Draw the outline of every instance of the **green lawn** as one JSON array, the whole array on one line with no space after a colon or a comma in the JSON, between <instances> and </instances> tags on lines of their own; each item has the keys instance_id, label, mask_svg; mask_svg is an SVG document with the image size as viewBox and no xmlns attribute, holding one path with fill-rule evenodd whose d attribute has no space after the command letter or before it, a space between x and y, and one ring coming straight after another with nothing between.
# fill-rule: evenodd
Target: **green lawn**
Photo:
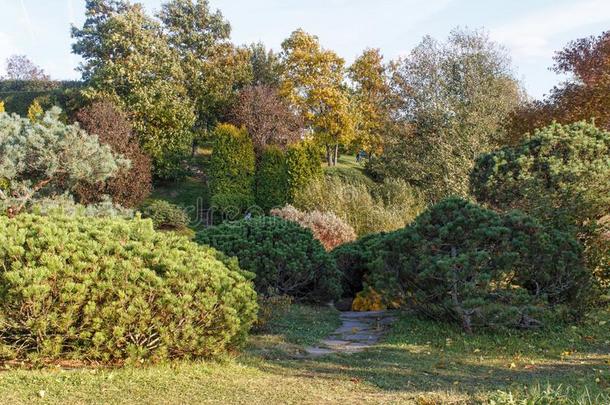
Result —
<instances>
[{"instance_id":1,"label":"green lawn","mask_svg":"<svg viewBox=\"0 0 610 405\"><path fill-rule=\"evenodd\" d=\"M315 359L303 359L300 344L311 344L337 326L339 314L328 308L312 308L295 306L282 319L276 319L266 331L253 335L243 353L215 361L183 361L139 368L70 370L62 369L26 370L6 370L0 373L0 398L2 403L101 403L233 403L256 404L295 403L411 403L424 404L447 403L486 403L491 397L501 404L535 403L518 401L529 396L542 404L569 403L610 403L610 310L601 311L578 327L562 327L531 333L465 335L457 328L421 319L409 314L402 314L383 344L367 352L350 355L336 355ZM567 392L568 400L560 402ZM553 389L546 393L549 384Z\"/></svg>"}]
</instances>

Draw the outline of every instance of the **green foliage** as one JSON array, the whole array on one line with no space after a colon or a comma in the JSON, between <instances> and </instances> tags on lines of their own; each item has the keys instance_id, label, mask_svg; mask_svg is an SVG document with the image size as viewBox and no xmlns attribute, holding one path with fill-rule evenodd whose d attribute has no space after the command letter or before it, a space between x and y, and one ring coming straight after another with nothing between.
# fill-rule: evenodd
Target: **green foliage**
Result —
<instances>
[{"instance_id":1,"label":"green foliage","mask_svg":"<svg viewBox=\"0 0 610 405\"><path fill-rule=\"evenodd\" d=\"M252 212L255 207L255 201L252 195L238 192L234 193L226 193L216 194L212 196L210 202L213 216L212 221L216 223L228 220L236 220L242 218L245 214L250 213L258 214L260 212Z\"/></svg>"},{"instance_id":2,"label":"green foliage","mask_svg":"<svg viewBox=\"0 0 610 405\"><path fill-rule=\"evenodd\" d=\"M510 60L502 48L481 31L453 30L446 42L440 43L427 36L408 56L392 64L392 77L399 108L393 114L403 118L401 125L388 131L383 155L370 166L380 177L397 177L422 190L428 202L434 203L449 195L468 195L468 175L477 156L498 146L502 138L501 129L509 114L519 104L520 92L518 82L513 76Z\"/></svg>"},{"instance_id":3,"label":"green foliage","mask_svg":"<svg viewBox=\"0 0 610 405\"><path fill-rule=\"evenodd\" d=\"M151 200L153 201L148 201L142 210L142 216L145 218L150 218L152 221L155 229L168 230L179 230L188 227L190 221L187 212L182 208L164 200Z\"/></svg>"},{"instance_id":4,"label":"green foliage","mask_svg":"<svg viewBox=\"0 0 610 405\"><path fill-rule=\"evenodd\" d=\"M9 214L16 214L30 203L32 199L57 196L69 192L82 180L93 183L106 180L116 174L120 169L129 167L129 161L119 156L114 156L109 146L100 144L96 136L89 135L76 125L66 125L59 121L60 110L56 107L49 110L38 124L14 115L0 114L0 177L8 181L8 188L0 191L0 202L9 207Z\"/></svg>"},{"instance_id":5,"label":"green foliage","mask_svg":"<svg viewBox=\"0 0 610 405\"><path fill-rule=\"evenodd\" d=\"M244 129L239 129L229 124L220 124L216 128L213 134L213 149L209 169L209 184L212 195L229 193L234 194L252 195L254 188L255 156L252 142Z\"/></svg>"},{"instance_id":6,"label":"green foliage","mask_svg":"<svg viewBox=\"0 0 610 405\"><path fill-rule=\"evenodd\" d=\"M295 198L296 194L306 187L311 182L321 178L323 172L321 166L320 151L312 142L304 141L289 147L286 154L286 163L288 174L288 179L289 195L291 199Z\"/></svg>"},{"instance_id":7,"label":"green foliage","mask_svg":"<svg viewBox=\"0 0 610 405\"><path fill-rule=\"evenodd\" d=\"M277 147L269 147L264 150L257 167L255 180L256 188L256 203L266 212L273 208L284 206L288 200L288 173L285 154L282 150Z\"/></svg>"},{"instance_id":8,"label":"green foliage","mask_svg":"<svg viewBox=\"0 0 610 405\"><path fill-rule=\"evenodd\" d=\"M170 233L155 233L150 221L137 219L128 221L116 219L72 218L64 216L44 217L23 213L12 219L0 217L0 347L1 357L5 359L54 359L67 358L113 362L122 361L141 361L218 355L242 341L256 316L256 296L247 274L240 271L236 262L211 249L203 247Z\"/></svg>"},{"instance_id":9,"label":"green foliage","mask_svg":"<svg viewBox=\"0 0 610 405\"><path fill-rule=\"evenodd\" d=\"M295 223L278 218L262 216L223 224L207 228L198 233L196 239L199 243L208 244L230 256L236 256L242 268L256 274L255 283L258 292L264 295L288 295L298 298L322 302L336 298L340 295L339 277L333 260L318 241L313 238L311 231L302 227Z\"/></svg>"},{"instance_id":10,"label":"green foliage","mask_svg":"<svg viewBox=\"0 0 610 405\"><path fill-rule=\"evenodd\" d=\"M388 235L374 248L381 258L367 281L376 291L383 292L389 301L407 302L431 317L457 321L469 332L476 326L511 327L527 328L537 326L551 315L550 307L557 309L556 313L566 310L565 316L579 315L591 298L591 276L582 263L582 250L578 242L567 234L556 231L548 232L535 220L518 212L503 215L457 198L448 198L435 205L421 215L411 226Z\"/></svg>"},{"instance_id":11,"label":"green foliage","mask_svg":"<svg viewBox=\"0 0 610 405\"><path fill-rule=\"evenodd\" d=\"M571 232L584 242L589 266L596 269L601 279L610 285L610 240L604 232L603 228L610 212L610 133L596 128L592 123L579 122L568 125L553 124L537 131L526 142L514 147L508 147L480 156L470 177L472 191L478 200L500 210L518 208L538 218L551 226Z\"/></svg>"},{"instance_id":12,"label":"green foliage","mask_svg":"<svg viewBox=\"0 0 610 405\"><path fill-rule=\"evenodd\" d=\"M403 227L414 219L423 208L423 203L419 194L402 180L387 179L381 184L373 183L369 180L361 181L356 177L345 180L337 176L328 176L311 183L296 192L293 205L302 210L313 211L331 212L352 226L359 236L377 232L390 231Z\"/></svg>"},{"instance_id":13,"label":"green foliage","mask_svg":"<svg viewBox=\"0 0 610 405\"><path fill-rule=\"evenodd\" d=\"M364 289L364 283L367 275L374 271L375 260L380 256L376 246L384 240L385 233L376 233L367 235L353 242L347 243L340 245L331 251L331 253L342 276L342 288L344 297L354 297Z\"/></svg>"},{"instance_id":14,"label":"green foliage","mask_svg":"<svg viewBox=\"0 0 610 405\"><path fill-rule=\"evenodd\" d=\"M87 2L86 20L82 28L73 27L72 35L75 40L73 51L85 59L80 69L87 84L83 94L90 100L110 100L125 111L129 111L133 126L142 147L153 159L155 174L162 178L173 178L180 174L181 162L191 150L193 136L192 129L195 119L194 108L184 85L185 76L177 51L171 47L158 22L146 15L140 4L118 3L108 3L96 0Z\"/></svg>"}]
</instances>

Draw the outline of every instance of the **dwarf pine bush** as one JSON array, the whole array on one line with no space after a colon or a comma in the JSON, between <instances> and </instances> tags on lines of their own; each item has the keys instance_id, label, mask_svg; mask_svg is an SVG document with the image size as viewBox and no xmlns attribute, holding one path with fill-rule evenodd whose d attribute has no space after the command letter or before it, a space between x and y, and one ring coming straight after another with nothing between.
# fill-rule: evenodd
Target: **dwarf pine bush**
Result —
<instances>
[{"instance_id":1,"label":"dwarf pine bush","mask_svg":"<svg viewBox=\"0 0 610 405\"><path fill-rule=\"evenodd\" d=\"M113 362L208 356L216 355L241 342L255 319L257 310L256 297L247 273L241 271L235 261L210 248L200 246L174 234L154 232L151 220L136 219L132 220L22 214L12 218L0 217L0 359L52 359L65 358Z\"/></svg>"},{"instance_id":2,"label":"dwarf pine bush","mask_svg":"<svg viewBox=\"0 0 610 405\"><path fill-rule=\"evenodd\" d=\"M334 262L318 240L314 239L310 230L302 227L296 223L273 217L262 216L233 222L228 222L201 230L195 239L202 244L208 244L228 255L237 257L242 268L256 274L254 281L258 292L264 295L288 295L296 298L314 301L324 301L336 298L340 295L340 285L339 276Z\"/></svg>"}]
</instances>

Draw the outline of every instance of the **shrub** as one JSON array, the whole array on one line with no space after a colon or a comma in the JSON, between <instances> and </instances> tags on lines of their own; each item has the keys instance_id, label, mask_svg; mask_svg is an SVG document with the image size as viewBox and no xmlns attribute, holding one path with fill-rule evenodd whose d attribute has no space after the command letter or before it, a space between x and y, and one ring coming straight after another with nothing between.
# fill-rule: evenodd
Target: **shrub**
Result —
<instances>
[{"instance_id":1,"label":"shrub","mask_svg":"<svg viewBox=\"0 0 610 405\"><path fill-rule=\"evenodd\" d=\"M424 213L409 227L387 235L376 249L381 258L367 280L374 289L386 295L388 301L397 300L410 303L427 315L460 322L467 332L476 326L502 326L527 328L538 325L549 315L552 307L565 309L578 316L590 293L590 274L583 268L580 245L567 234L557 231L548 232L535 220L518 212L503 215L457 198L450 198L440 202Z\"/></svg>"},{"instance_id":2,"label":"shrub","mask_svg":"<svg viewBox=\"0 0 610 405\"><path fill-rule=\"evenodd\" d=\"M211 199L211 208L213 215L212 219L214 223L219 223L225 221L229 221L241 219L249 213L255 212L255 202L253 196L250 194L234 193L225 193L223 194L216 194Z\"/></svg>"},{"instance_id":3,"label":"shrub","mask_svg":"<svg viewBox=\"0 0 610 405\"><path fill-rule=\"evenodd\" d=\"M63 216L43 217L30 214L22 214L14 218L0 217L0 352L3 359L56 359L65 358L113 362L185 358L217 355L242 342L256 315L256 296L246 273L242 272L235 261L210 248L202 247L175 234L154 232L150 220L75 218Z\"/></svg>"},{"instance_id":4,"label":"shrub","mask_svg":"<svg viewBox=\"0 0 610 405\"><path fill-rule=\"evenodd\" d=\"M225 194L252 196L254 189L255 157L252 143L245 129L239 129L229 124L220 124L215 129L213 135L214 142L209 169L209 184L212 195Z\"/></svg>"},{"instance_id":5,"label":"shrub","mask_svg":"<svg viewBox=\"0 0 610 405\"><path fill-rule=\"evenodd\" d=\"M95 203L102 200L104 195L109 195L115 203L128 207L135 207L139 205L149 196L151 191L152 169L151 159L141 149L137 139L132 131L132 127L124 113L107 100L93 103L77 112L76 119L82 128L90 134L96 134L100 143L108 145L115 154L119 154L130 160L131 164L129 168L122 170L112 178L104 182L92 183L80 182L73 192L80 203L87 204Z\"/></svg>"},{"instance_id":6,"label":"shrub","mask_svg":"<svg viewBox=\"0 0 610 405\"><path fill-rule=\"evenodd\" d=\"M331 250L339 245L355 240L356 236L354 229L335 215L331 213L325 213L317 211L307 212L302 212L290 205L288 205L280 209L275 209L271 211L271 215L295 222L302 226L311 230L314 237L320 241L326 250Z\"/></svg>"},{"instance_id":7,"label":"shrub","mask_svg":"<svg viewBox=\"0 0 610 405\"><path fill-rule=\"evenodd\" d=\"M288 201L288 176L285 156L282 150L276 147L269 147L264 150L257 166L256 177L256 203L266 212L273 208L283 206Z\"/></svg>"},{"instance_id":8,"label":"shrub","mask_svg":"<svg viewBox=\"0 0 610 405\"><path fill-rule=\"evenodd\" d=\"M289 295L299 299L305 299L313 301L323 301L337 298L340 294L339 276L334 263L319 241L314 239L310 230L303 228L297 224L274 217L255 217L207 228L198 233L196 239L199 243L208 244L230 256L236 256L242 268L256 274L255 283L258 293L265 295Z\"/></svg>"},{"instance_id":9,"label":"shrub","mask_svg":"<svg viewBox=\"0 0 610 405\"><path fill-rule=\"evenodd\" d=\"M603 218L610 214L610 133L596 128L593 124L580 122L568 125L553 124L536 132L529 140L517 146L505 148L479 156L470 177L472 191L479 202L488 204L493 208L502 210L518 208L540 219L545 223L578 236L585 245L589 267L596 268L598 275L610 284L610 241L603 239Z\"/></svg>"},{"instance_id":10,"label":"shrub","mask_svg":"<svg viewBox=\"0 0 610 405\"><path fill-rule=\"evenodd\" d=\"M288 175L289 198L292 199L312 182L321 178L323 174L320 157L320 152L317 146L307 140L293 145L287 150L286 157L286 163Z\"/></svg>"},{"instance_id":11,"label":"shrub","mask_svg":"<svg viewBox=\"0 0 610 405\"><path fill-rule=\"evenodd\" d=\"M351 225L359 236L377 232L390 231L403 227L415 218L423 207L423 203L416 192L403 181L399 180L387 179L381 184L373 184L371 188L366 182L354 182L350 180L343 180L336 176L327 176L310 184L295 194L294 205L301 210L312 211L332 212L344 221Z\"/></svg>"},{"instance_id":12,"label":"shrub","mask_svg":"<svg viewBox=\"0 0 610 405\"><path fill-rule=\"evenodd\" d=\"M369 234L355 241L341 245L332 250L331 254L334 259L341 276L343 296L353 298L360 292L364 290L365 279L374 269L375 262L380 253L378 245L382 242L386 234L380 233L378 234Z\"/></svg>"},{"instance_id":13,"label":"shrub","mask_svg":"<svg viewBox=\"0 0 610 405\"><path fill-rule=\"evenodd\" d=\"M103 181L115 175L123 168L129 167L129 161L119 156L115 156L107 145L100 145L96 136L91 136L76 125L65 125L58 119L61 112L57 107L47 112L38 124L14 115L0 113L0 179L4 179L7 186L0 190L0 197L9 207L9 215L15 215L35 199L53 197L72 191L79 182L86 181L93 183Z\"/></svg>"},{"instance_id":14,"label":"shrub","mask_svg":"<svg viewBox=\"0 0 610 405\"><path fill-rule=\"evenodd\" d=\"M180 207L164 200L152 200L142 207L142 217L151 219L155 228L161 230L180 230L188 227L190 220L186 211Z\"/></svg>"}]
</instances>

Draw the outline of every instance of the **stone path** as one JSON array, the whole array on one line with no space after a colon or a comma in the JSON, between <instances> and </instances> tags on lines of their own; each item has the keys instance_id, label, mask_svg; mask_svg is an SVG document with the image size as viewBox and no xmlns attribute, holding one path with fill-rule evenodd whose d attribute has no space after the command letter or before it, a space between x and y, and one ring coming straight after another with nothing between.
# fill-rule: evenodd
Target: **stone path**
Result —
<instances>
[{"instance_id":1,"label":"stone path","mask_svg":"<svg viewBox=\"0 0 610 405\"><path fill-rule=\"evenodd\" d=\"M348 311L341 313L340 318L343 324L327 338L321 341L318 345L305 348L306 353L310 356L313 357L336 353L353 353L362 351L371 346L375 345L385 333L388 326L394 322L395 318L391 312L387 311L380 311L358 312Z\"/></svg>"}]
</instances>

